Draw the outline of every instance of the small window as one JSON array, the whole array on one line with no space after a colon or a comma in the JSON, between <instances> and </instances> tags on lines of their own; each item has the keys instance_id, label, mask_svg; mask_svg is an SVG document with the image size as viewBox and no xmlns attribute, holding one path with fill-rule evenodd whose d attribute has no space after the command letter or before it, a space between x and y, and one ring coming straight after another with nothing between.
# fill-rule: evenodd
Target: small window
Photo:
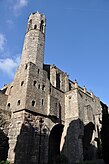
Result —
<instances>
[{"instance_id":1,"label":"small window","mask_svg":"<svg viewBox=\"0 0 109 164\"><path fill-rule=\"evenodd\" d=\"M33 100L32 102L32 106L35 106L35 101Z\"/></svg>"},{"instance_id":2,"label":"small window","mask_svg":"<svg viewBox=\"0 0 109 164\"><path fill-rule=\"evenodd\" d=\"M38 89L40 89L40 83L38 86Z\"/></svg>"},{"instance_id":3,"label":"small window","mask_svg":"<svg viewBox=\"0 0 109 164\"><path fill-rule=\"evenodd\" d=\"M45 21L41 20L40 29L42 33L44 30L44 22Z\"/></svg>"},{"instance_id":4,"label":"small window","mask_svg":"<svg viewBox=\"0 0 109 164\"><path fill-rule=\"evenodd\" d=\"M10 103L8 103L7 106L10 107Z\"/></svg>"},{"instance_id":5,"label":"small window","mask_svg":"<svg viewBox=\"0 0 109 164\"><path fill-rule=\"evenodd\" d=\"M29 23L31 24L32 23L32 19L30 19Z\"/></svg>"},{"instance_id":6,"label":"small window","mask_svg":"<svg viewBox=\"0 0 109 164\"><path fill-rule=\"evenodd\" d=\"M69 83L69 90L71 90L71 83Z\"/></svg>"},{"instance_id":7,"label":"small window","mask_svg":"<svg viewBox=\"0 0 109 164\"><path fill-rule=\"evenodd\" d=\"M36 83L38 82L34 81L33 84L33 86L36 86Z\"/></svg>"},{"instance_id":8,"label":"small window","mask_svg":"<svg viewBox=\"0 0 109 164\"><path fill-rule=\"evenodd\" d=\"M37 25L34 25L34 29L37 29Z\"/></svg>"},{"instance_id":9,"label":"small window","mask_svg":"<svg viewBox=\"0 0 109 164\"><path fill-rule=\"evenodd\" d=\"M18 100L17 105L20 105L20 100Z\"/></svg>"},{"instance_id":10,"label":"small window","mask_svg":"<svg viewBox=\"0 0 109 164\"><path fill-rule=\"evenodd\" d=\"M42 90L45 91L45 85L42 85Z\"/></svg>"},{"instance_id":11,"label":"small window","mask_svg":"<svg viewBox=\"0 0 109 164\"><path fill-rule=\"evenodd\" d=\"M40 73L40 69L38 69L38 75Z\"/></svg>"},{"instance_id":12,"label":"small window","mask_svg":"<svg viewBox=\"0 0 109 164\"><path fill-rule=\"evenodd\" d=\"M25 69L27 69L28 65L26 63Z\"/></svg>"},{"instance_id":13,"label":"small window","mask_svg":"<svg viewBox=\"0 0 109 164\"><path fill-rule=\"evenodd\" d=\"M44 104L44 100L42 98L42 107Z\"/></svg>"},{"instance_id":14,"label":"small window","mask_svg":"<svg viewBox=\"0 0 109 164\"><path fill-rule=\"evenodd\" d=\"M23 80L21 83L21 86L23 86L24 82Z\"/></svg>"}]
</instances>

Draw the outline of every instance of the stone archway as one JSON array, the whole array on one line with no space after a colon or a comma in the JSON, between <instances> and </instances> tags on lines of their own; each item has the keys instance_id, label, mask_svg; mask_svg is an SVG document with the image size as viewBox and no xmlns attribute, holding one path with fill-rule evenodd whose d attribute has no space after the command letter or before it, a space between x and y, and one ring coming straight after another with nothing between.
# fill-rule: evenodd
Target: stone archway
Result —
<instances>
[{"instance_id":1,"label":"stone archway","mask_svg":"<svg viewBox=\"0 0 109 164\"><path fill-rule=\"evenodd\" d=\"M51 131L49 138L49 143L48 158L48 162L49 164L54 163L55 159L60 155L60 143L63 130L63 126L64 127L62 124L58 124L54 126Z\"/></svg>"}]
</instances>

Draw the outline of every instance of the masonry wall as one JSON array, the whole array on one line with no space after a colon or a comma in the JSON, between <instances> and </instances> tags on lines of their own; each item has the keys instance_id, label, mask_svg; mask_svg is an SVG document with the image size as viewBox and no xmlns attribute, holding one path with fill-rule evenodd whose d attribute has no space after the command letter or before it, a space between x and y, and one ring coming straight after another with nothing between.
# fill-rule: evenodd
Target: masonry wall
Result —
<instances>
[{"instance_id":1,"label":"masonry wall","mask_svg":"<svg viewBox=\"0 0 109 164\"><path fill-rule=\"evenodd\" d=\"M15 75L14 80L12 84L9 89L10 89L7 102L7 108L11 108L10 109L11 111L15 111L23 109L25 109L25 105L26 95L27 90L28 74L28 69L25 69L25 65L21 68L23 69L18 69ZM9 106L10 103L10 107Z\"/></svg>"},{"instance_id":2,"label":"masonry wall","mask_svg":"<svg viewBox=\"0 0 109 164\"><path fill-rule=\"evenodd\" d=\"M83 159L82 144L81 140L81 136L82 134L80 125L81 123L79 117L78 100L78 89L73 89L65 94L65 121L64 128L61 141L61 153L65 155L68 159L70 163L73 163L78 162Z\"/></svg>"},{"instance_id":3,"label":"masonry wall","mask_svg":"<svg viewBox=\"0 0 109 164\"><path fill-rule=\"evenodd\" d=\"M98 158L97 154L99 150L99 147L98 142L100 142L100 136L99 136L101 128L100 120L102 113L102 109L100 104L100 100L95 96L87 92L85 94L84 91L80 90L78 90L78 101L79 113L79 117L82 122L84 126L84 133L83 137L84 141L83 143L84 149L84 159L87 160L91 160L97 158Z\"/></svg>"},{"instance_id":4,"label":"masonry wall","mask_svg":"<svg viewBox=\"0 0 109 164\"><path fill-rule=\"evenodd\" d=\"M29 71L28 80L27 90L26 99L26 104L25 108L33 111L38 113L47 115L48 103L49 87L49 81L48 81L46 72L45 72L42 70L39 71L37 66L32 63L29 63L28 67Z\"/></svg>"},{"instance_id":5,"label":"masonry wall","mask_svg":"<svg viewBox=\"0 0 109 164\"><path fill-rule=\"evenodd\" d=\"M0 91L0 109L5 110L6 105L8 96L4 94Z\"/></svg>"}]
</instances>

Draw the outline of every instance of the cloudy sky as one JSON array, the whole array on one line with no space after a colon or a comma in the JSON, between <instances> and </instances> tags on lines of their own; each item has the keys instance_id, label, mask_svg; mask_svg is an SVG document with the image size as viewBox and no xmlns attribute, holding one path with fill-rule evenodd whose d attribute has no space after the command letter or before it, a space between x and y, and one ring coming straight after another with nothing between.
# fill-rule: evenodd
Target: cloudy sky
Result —
<instances>
[{"instance_id":1,"label":"cloudy sky","mask_svg":"<svg viewBox=\"0 0 109 164\"><path fill-rule=\"evenodd\" d=\"M0 0L0 89L5 84L9 83L13 80L15 72L19 64L26 28L28 16L32 13L38 11L45 14L47 19L46 33L45 50L45 63L54 64L65 72L69 73L69 77L72 81L76 79L81 87L85 85L88 91L92 90L95 95L101 99L105 103L109 104L109 77L108 73L109 67L109 1L107 0L54 0L56 1L50 0Z\"/></svg>"}]
</instances>

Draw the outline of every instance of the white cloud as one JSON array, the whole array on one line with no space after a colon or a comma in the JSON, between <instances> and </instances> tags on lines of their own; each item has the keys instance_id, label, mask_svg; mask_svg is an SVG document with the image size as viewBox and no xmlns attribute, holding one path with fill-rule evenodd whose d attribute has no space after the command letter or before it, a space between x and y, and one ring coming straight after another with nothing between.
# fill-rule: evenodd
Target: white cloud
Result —
<instances>
[{"instance_id":1,"label":"white cloud","mask_svg":"<svg viewBox=\"0 0 109 164\"><path fill-rule=\"evenodd\" d=\"M13 7L14 11L17 11L21 9L26 6L27 6L28 2L28 0L17 0L17 1Z\"/></svg>"},{"instance_id":2,"label":"white cloud","mask_svg":"<svg viewBox=\"0 0 109 164\"><path fill-rule=\"evenodd\" d=\"M16 70L20 62L20 56L16 57L16 59L8 58L4 59L0 59L0 70L7 74L8 74L8 75L13 77Z\"/></svg>"},{"instance_id":3,"label":"white cloud","mask_svg":"<svg viewBox=\"0 0 109 164\"><path fill-rule=\"evenodd\" d=\"M5 34L0 33L0 51L3 52L5 48L6 43L7 41L4 35Z\"/></svg>"}]
</instances>

